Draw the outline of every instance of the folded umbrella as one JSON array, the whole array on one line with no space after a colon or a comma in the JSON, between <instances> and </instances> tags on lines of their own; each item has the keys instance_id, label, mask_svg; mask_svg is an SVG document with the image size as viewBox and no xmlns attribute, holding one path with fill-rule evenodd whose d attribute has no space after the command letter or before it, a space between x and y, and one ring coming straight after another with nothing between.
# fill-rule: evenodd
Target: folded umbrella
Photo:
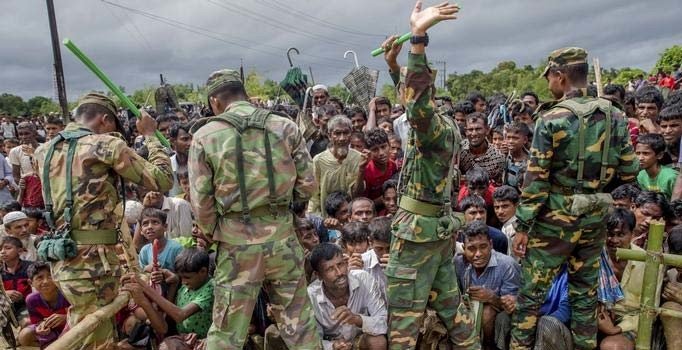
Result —
<instances>
[{"instance_id":1,"label":"folded umbrella","mask_svg":"<svg viewBox=\"0 0 682 350\"><path fill-rule=\"evenodd\" d=\"M292 47L287 52L287 57L291 68L287 72L285 78L280 83L281 88L292 98L299 107L302 107L304 102L306 89L308 88L308 79L306 75L302 73L301 69L298 67L294 67L290 56L291 50L299 54L298 49Z\"/></svg>"},{"instance_id":2,"label":"folded umbrella","mask_svg":"<svg viewBox=\"0 0 682 350\"><path fill-rule=\"evenodd\" d=\"M344 59L350 54L353 54L355 62L355 66L347 75L343 77L342 81L349 91L354 101L363 108L367 112L368 105L371 99L375 97L379 72L376 70L372 70L365 66L359 66L356 53L351 50L344 52Z\"/></svg>"}]
</instances>

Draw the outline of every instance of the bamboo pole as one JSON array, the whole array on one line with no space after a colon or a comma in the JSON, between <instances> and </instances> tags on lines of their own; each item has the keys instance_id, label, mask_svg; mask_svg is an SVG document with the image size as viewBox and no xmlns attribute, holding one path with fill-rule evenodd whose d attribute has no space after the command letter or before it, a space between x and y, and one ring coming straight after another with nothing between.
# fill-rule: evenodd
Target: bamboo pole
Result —
<instances>
[{"instance_id":1,"label":"bamboo pole","mask_svg":"<svg viewBox=\"0 0 682 350\"><path fill-rule=\"evenodd\" d=\"M602 82L601 75L601 69L600 65L599 60L598 58L594 58L593 61L593 66L595 74L595 80L597 87L597 94L600 98L604 95Z\"/></svg>"},{"instance_id":2,"label":"bamboo pole","mask_svg":"<svg viewBox=\"0 0 682 350\"><path fill-rule=\"evenodd\" d=\"M56 350L73 349L77 348L88 335L93 332L104 319L111 318L122 308L128 304L131 295L127 292L122 292L110 303L102 307L96 311L88 315L67 332L60 337L45 350Z\"/></svg>"},{"instance_id":3,"label":"bamboo pole","mask_svg":"<svg viewBox=\"0 0 682 350\"><path fill-rule=\"evenodd\" d=\"M647 253L646 251L637 251L625 249L618 248L616 254L618 258L622 260L641 261L646 261ZM663 253L662 256L662 262L666 265L678 267L682 267L682 255L667 254Z\"/></svg>"},{"instance_id":4,"label":"bamboo pole","mask_svg":"<svg viewBox=\"0 0 682 350\"><path fill-rule=\"evenodd\" d=\"M645 265L645 271L642 284L642 290L640 302L640 311L636 344L636 349L641 350L649 350L651 347L651 335L654 322L657 316L656 311L657 307L656 302L656 294L658 281L659 267L662 261L660 254L662 250L662 245L665 222L661 220L652 220L649 225L649 234L647 244L647 253Z\"/></svg>"}]
</instances>

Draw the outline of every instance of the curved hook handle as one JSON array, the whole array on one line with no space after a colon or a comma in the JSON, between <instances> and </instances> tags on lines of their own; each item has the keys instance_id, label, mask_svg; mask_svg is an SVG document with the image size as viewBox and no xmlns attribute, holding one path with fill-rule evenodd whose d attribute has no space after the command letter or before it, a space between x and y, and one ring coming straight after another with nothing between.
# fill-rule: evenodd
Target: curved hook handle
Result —
<instances>
[{"instance_id":1,"label":"curved hook handle","mask_svg":"<svg viewBox=\"0 0 682 350\"><path fill-rule=\"evenodd\" d=\"M292 47L287 50L287 57L291 68L292 66L293 68L293 64L290 55L291 51L293 51L297 54L300 54L299 50L293 47Z\"/></svg>"},{"instance_id":2,"label":"curved hook handle","mask_svg":"<svg viewBox=\"0 0 682 350\"><path fill-rule=\"evenodd\" d=\"M349 53L353 55L356 68L359 68L359 65L356 52L352 50L349 50L344 53L344 58L348 58L347 57Z\"/></svg>"}]
</instances>

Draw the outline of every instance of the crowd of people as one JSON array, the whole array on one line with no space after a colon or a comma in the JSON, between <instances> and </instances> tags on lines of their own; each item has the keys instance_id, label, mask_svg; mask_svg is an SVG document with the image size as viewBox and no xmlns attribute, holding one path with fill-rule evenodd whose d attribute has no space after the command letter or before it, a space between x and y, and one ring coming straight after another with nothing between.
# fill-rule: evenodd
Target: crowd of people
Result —
<instances>
[{"instance_id":1,"label":"crowd of people","mask_svg":"<svg viewBox=\"0 0 682 350\"><path fill-rule=\"evenodd\" d=\"M518 236L528 234L523 204L531 201L546 143L546 111L557 103L542 100L531 90L512 100L501 93L489 96L473 91L460 102L441 96L425 103L418 94L429 95L431 83L414 77L429 70L415 41L405 70L396 62L401 46L392 44L395 37L384 43L386 64L398 90L410 89L412 95L393 105L387 97L375 96L367 106L346 105L323 85L313 86L307 107L272 106L276 125L287 137L264 144L246 131L236 142L245 152L232 165L207 176L200 164L219 164L225 146L201 125L214 120L210 109L149 111L158 130L172 143L166 150L173 182L145 179L120 183L124 223L138 257L136 273L122 243L116 244L116 265L101 251L92 251L104 271L112 272L121 288L99 298L110 301L120 290L129 292L132 300L112 320L116 334L108 334L120 349L189 349L218 348L208 339L211 334L244 343L246 349L285 349L292 344L313 344L317 338L291 327L312 324L325 349L434 348L457 340L465 348L500 349L587 349L590 343L575 291L576 261L558 261L548 281L521 268L529 257ZM595 329L598 349L635 349L639 311L617 307L640 303L645 263L617 258L616 249L646 250L650 222L665 220L665 252L682 255L682 182L678 183L682 129L682 94L677 80L660 82L641 81L627 86L606 83L600 97L627 119L627 140L616 153L624 159L629 151L635 157L620 165L621 181L606 185L612 199L604 219L606 240L583 259L598 263L596 284L577 286L598 300ZM64 268L39 259L39 243L53 228L48 219L52 199L45 198L40 167L45 148L65 129L64 121L55 117L18 118L3 114L1 128L4 147L0 148L0 249L2 284L20 325L19 344L45 348L67 331L67 313L80 288L63 282ZM147 127L141 133L125 111L117 110L115 127L138 157L163 168L159 149ZM655 305L682 312L682 268L660 269ZM417 213L431 210L413 199L445 192L447 210L461 223L450 236L451 224L406 216L406 211ZM654 348L682 349L682 319L661 315L654 325ZM431 108L456 132L449 134L436 126L426 132L417 115ZM73 219L91 226L107 221L113 209L103 205ZM292 161L273 164L255 164L248 153L290 154ZM273 199L275 191L310 192L309 200L280 202ZM220 71L208 78L209 89L233 78L231 72ZM529 300L528 284L545 284L542 300ZM245 235L234 235L212 216L218 212ZM86 107L106 97L90 94L75 114L88 115ZM526 317L534 317L531 336L515 330ZM252 253L250 247L278 236L267 252ZM228 104L234 113L254 108L245 101ZM584 97L597 97L597 87L593 83L580 90ZM112 167L121 174L138 163L122 161ZM275 180L293 169L300 175L295 179L284 178L285 187ZM458 305L440 297L450 292L462 296ZM267 217L269 221L253 230L240 227ZM220 102L221 87L216 87L215 111L228 108ZM432 169L445 169L446 179L426 176ZM76 195L84 196L101 190L93 186ZM305 285L301 289L297 269L303 270ZM314 318L303 315L308 301ZM473 315L474 319L464 322L455 315ZM100 159L123 153L112 149ZM534 314L524 306L536 301ZM469 331L453 336L452 328ZM285 229L293 223L295 235Z\"/></svg>"}]
</instances>

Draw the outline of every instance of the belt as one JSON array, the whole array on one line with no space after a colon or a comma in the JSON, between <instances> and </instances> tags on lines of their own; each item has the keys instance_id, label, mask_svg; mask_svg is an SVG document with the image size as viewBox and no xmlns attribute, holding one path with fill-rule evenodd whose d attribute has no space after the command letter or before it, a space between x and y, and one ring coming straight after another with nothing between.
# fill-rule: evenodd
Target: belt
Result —
<instances>
[{"instance_id":1,"label":"belt","mask_svg":"<svg viewBox=\"0 0 682 350\"><path fill-rule=\"evenodd\" d=\"M114 245L118 243L118 229L111 229L109 230L71 230L70 235L71 239L79 245L96 245L100 244L105 245Z\"/></svg>"},{"instance_id":2,"label":"belt","mask_svg":"<svg viewBox=\"0 0 682 350\"><path fill-rule=\"evenodd\" d=\"M578 192L577 188L571 187L565 187L557 185L552 184L550 188L550 192L560 194L566 195L587 194L594 194L599 193L597 190L593 189L589 189Z\"/></svg>"},{"instance_id":3,"label":"belt","mask_svg":"<svg viewBox=\"0 0 682 350\"><path fill-rule=\"evenodd\" d=\"M268 216L285 216L290 213L288 205L277 205L273 207L269 205L266 205L258 207L249 210L247 215L251 218L255 218ZM244 213L240 212L229 212L225 214L224 213L224 217L230 219L238 219L240 220L244 218Z\"/></svg>"},{"instance_id":4,"label":"belt","mask_svg":"<svg viewBox=\"0 0 682 350\"><path fill-rule=\"evenodd\" d=\"M415 214L426 216L437 217L441 216L443 209L443 205L437 205L417 200L407 196L402 196L400 200L399 207L407 211L411 212Z\"/></svg>"}]
</instances>

